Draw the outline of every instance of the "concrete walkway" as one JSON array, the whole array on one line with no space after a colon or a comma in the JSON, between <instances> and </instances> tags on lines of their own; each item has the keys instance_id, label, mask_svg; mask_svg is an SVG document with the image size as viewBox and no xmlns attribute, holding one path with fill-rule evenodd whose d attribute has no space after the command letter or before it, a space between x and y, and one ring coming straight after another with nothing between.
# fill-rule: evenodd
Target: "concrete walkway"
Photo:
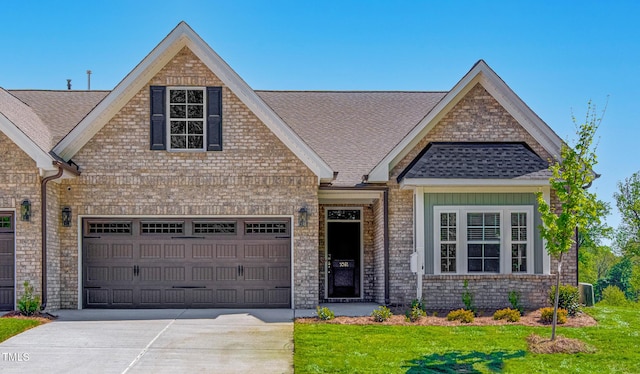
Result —
<instances>
[{"instance_id":1,"label":"concrete walkway","mask_svg":"<svg viewBox=\"0 0 640 374\"><path fill-rule=\"evenodd\" d=\"M180 373L293 373L293 318L316 316L316 309L264 309L246 310L214 309L88 310L61 310L54 313L59 319L24 332L0 344L0 373L7 373ZM320 305L329 307L338 315L357 316L368 315L379 305L368 303L337 303Z\"/></svg>"}]
</instances>

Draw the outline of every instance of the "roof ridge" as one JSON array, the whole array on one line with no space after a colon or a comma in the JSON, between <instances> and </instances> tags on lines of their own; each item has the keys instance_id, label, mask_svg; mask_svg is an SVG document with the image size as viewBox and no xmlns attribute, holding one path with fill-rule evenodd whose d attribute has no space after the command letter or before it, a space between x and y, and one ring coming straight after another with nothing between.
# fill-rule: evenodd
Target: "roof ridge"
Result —
<instances>
[{"instance_id":1,"label":"roof ridge","mask_svg":"<svg viewBox=\"0 0 640 374\"><path fill-rule=\"evenodd\" d=\"M9 92L14 92L18 91L22 92L26 91L45 92L98 92L110 92L113 90L74 90L54 89L4 89Z\"/></svg>"},{"instance_id":2,"label":"roof ridge","mask_svg":"<svg viewBox=\"0 0 640 374\"><path fill-rule=\"evenodd\" d=\"M401 90L260 90L256 89L255 92L266 92L289 93L446 93L449 91L423 91Z\"/></svg>"}]
</instances>

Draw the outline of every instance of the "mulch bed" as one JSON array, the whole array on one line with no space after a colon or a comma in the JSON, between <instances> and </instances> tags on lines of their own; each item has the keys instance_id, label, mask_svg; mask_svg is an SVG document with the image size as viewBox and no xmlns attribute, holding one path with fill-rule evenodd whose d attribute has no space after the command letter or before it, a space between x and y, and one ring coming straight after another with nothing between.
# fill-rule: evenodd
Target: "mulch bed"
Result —
<instances>
[{"instance_id":1,"label":"mulch bed","mask_svg":"<svg viewBox=\"0 0 640 374\"><path fill-rule=\"evenodd\" d=\"M522 316L519 322L508 322L505 320L493 320L492 314L486 313L486 316L476 317L472 323L462 323L458 321L448 321L446 318L446 313L438 314L437 318L432 315L420 318L417 322L410 322L406 320L404 315L394 315L385 322L376 322L371 316L353 317L339 316L332 320L324 321L316 317L306 318L297 318L295 322L302 323L321 323L351 325L370 325L374 324L385 325L408 325L435 326L476 326L501 325L550 326L540 321L540 311L537 310L529 312ZM568 327L580 327L593 326L597 325L597 321L590 316L584 313L579 313L577 316L568 318L567 323L557 326Z\"/></svg>"},{"instance_id":2,"label":"mulch bed","mask_svg":"<svg viewBox=\"0 0 640 374\"><path fill-rule=\"evenodd\" d=\"M30 316L23 315L20 311L12 311L5 314L0 318L8 318L27 319L31 319L38 320L42 323L46 323L51 321L57 319L57 316L44 312L46 313L37 312Z\"/></svg>"},{"instance_id":3,"label":"mulch bed","mask_svg":"<svg viewBox=\"0 0 640 374\"><path fill-rule=\"evenodd\" d=\"M529 347L529 351L533 353L543 354L564 353L568 354L585 353L594 353L596 349L577 339L571 339L557 334L555 341L552 341L548 338L543 337L533 334L532 334L527 337L527 342Z\"/></svg>"}]
</instances>

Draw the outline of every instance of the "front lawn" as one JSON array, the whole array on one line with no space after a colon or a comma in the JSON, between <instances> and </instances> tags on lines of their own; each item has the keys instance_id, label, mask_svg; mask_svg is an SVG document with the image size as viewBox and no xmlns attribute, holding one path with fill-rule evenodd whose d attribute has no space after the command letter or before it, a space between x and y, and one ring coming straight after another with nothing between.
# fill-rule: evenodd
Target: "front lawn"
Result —
<instances>
[{"instance_id":1,"label":"front lawn","mask_svg":"<svg viewBox=\"0 0 640 374\"><path fill-rule=\"evenodd\" d=\"M15 335L16 335L24 331L39 325L43 322L33 319L11 318L0 318L0 342L4 341Z\"/></svg>"},{"instance_id":2,"label":"front lawn","mask_svg":"<svg viewBox=\"0 0 640 374\"><path fill-rule=\"evenodd\" d=\"M640 372L640 352L637 347L640 342L640 309L634 308L600 307L588 308L587 312L598 320L598 326L577 328L558 327L559 334L572 338L578 338L598 350L592 354L534 354L527 352L526 337L532 333L550 337L551 327L504 326L465 326L453 327L431 326L407 326L308 324L296 323L294 329L295 352L294 361L295 373L453 373L458 372L481 373L503 372L508 373L533 373L540 372L583 373Z\"/></svg>"}]
</instances>

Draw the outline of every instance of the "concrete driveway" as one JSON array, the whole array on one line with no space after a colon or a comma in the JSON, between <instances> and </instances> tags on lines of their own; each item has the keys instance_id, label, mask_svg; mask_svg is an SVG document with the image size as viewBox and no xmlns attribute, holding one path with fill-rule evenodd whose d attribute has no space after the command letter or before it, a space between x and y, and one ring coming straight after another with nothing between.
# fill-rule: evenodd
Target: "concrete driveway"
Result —
<instances>
[{"instance_id":1,"label":"concrete driveway","mask_svg":"<svg viewBox=\"0 0 640 374\"><path fill-rule=\"evenodd\" d=\"M59 316L57 320L22 333L0 344L0 373L38 372L43 373L236 373L258 372L263 373L293 373L293 310L167 310L62 310L55 313Z\"/></svg>"}]
</instances>

